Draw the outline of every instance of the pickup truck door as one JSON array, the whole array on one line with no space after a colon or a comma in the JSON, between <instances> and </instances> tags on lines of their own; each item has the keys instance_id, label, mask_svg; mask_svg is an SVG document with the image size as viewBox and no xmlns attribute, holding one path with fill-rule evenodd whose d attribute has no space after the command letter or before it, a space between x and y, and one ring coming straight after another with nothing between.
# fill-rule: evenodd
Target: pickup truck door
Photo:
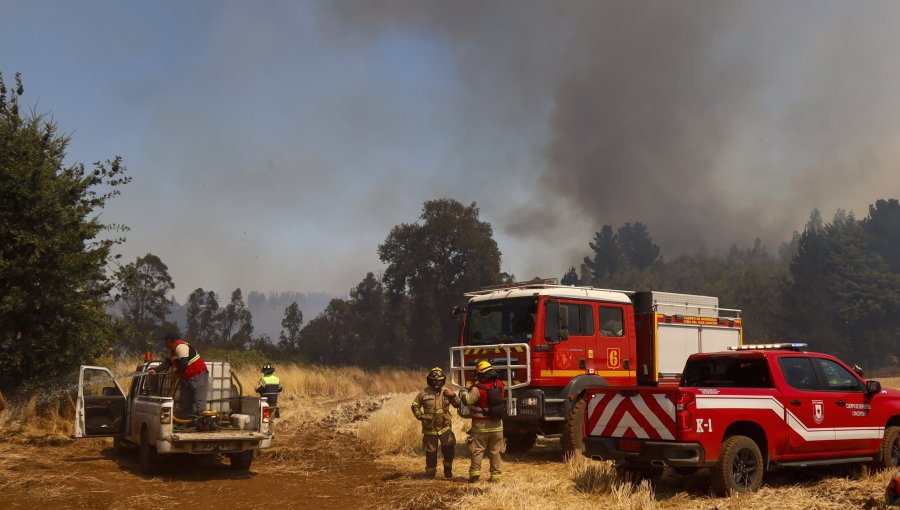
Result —
<instances>
[{"instance_id":1,"label":"pickup truck door","mask_svg":"<svg viewBox=\"0 0 900 510\"><path fill-rule=\"evenodd\" d=\"M80 366L76 408L75 433L75 438L94 437L105 437L118 436L124 429L126 413L126 396L112 374L107 368L94 366Z\"/></svg>"},{"instance_id":2,"label":"pickup truck door","mask_svg":"<svg viewBox=\"0 0 900 510\"><path fill-rule=\"evenodd\" d=\"M836 404L829 399L829 392L823 390L811 358L806 355L796 357L782 357L778 359L783 379L785 383L782 387L780 400L783 405L787 427L786 444L783 452L788 456L801 456L830 453L835 447L834 413L830 410Z\"/></svg>"},{"instance_id":3,"label":"pickup truck door","mask_svg":"<svg viewBox=\"0 0 900 510\"><path fill-rule=\"evenodd\" d=\"M865 384L849 370L833 360L822 358L813 358L814 364L827 389L822 398L825 413L824 422L835 428L835 450L848 453L879 450L884 430L878 427L874 416L870 416L871 408L870 400L865 392Z\"/></svg>"}]
</instances>

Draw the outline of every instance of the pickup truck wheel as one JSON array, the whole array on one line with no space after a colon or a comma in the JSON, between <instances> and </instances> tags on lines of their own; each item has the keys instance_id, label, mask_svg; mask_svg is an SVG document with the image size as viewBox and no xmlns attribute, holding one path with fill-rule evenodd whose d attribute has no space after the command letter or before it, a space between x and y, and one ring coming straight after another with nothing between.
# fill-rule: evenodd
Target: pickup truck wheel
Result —
<instances>
[{"instance_id":1,"label":"pickup truck wheel","mask_svg":"<svg viewBox=\"0 0 900 510\"><path fill-rule=\"evenodd\" d=\"M243 452L229 455L230 465L232 469L244 471L249 470L255 456L255 451L253 450Z\"/></svg>"},{"instance_id":2,"label":"pickup truck wheel","mask_svg":"<svg viewBox=\"0 0 900 510\"><path fill-rule=\"evenodd\" d=\"M113 451L114 455L119 456L124 456L128 451L128 449L121 438L117 437L113 437Z\"/></svg>"},{"instance_id":3,"label":"pickup truck wheel","mask_svg":"<svg viewBox=\"0 0 900 510\"><path fill-rule=\"evenodd\" d=\"M583 425L585 408L586 404L583 397L579 397L576 401L566 420L561 441L561 446L566 457L570 457L577 454L581 454L584 450L583 431Z\"/></svg>"},{"instance_id":4,"label":"pickup truck wheel","mask_svg":"<svg viewBox=\"0 0 900 510\"><path fill-rule=\"evenodd\" d=\"M145 427L141 433L141 437L138 454L140 470L145 474L155 474L161 469L163 462L163 457L158 454L154 446L150 445L147 431Z\"/></svg>"},{"instance_id":5,"label":"pickup truck wheel","mask_svg":"<svg viewBox=\"0 0 900 510\"><path fill-rule=\"evenodd\" d=\"M615 467L616 476L618 480L625 483L638 484L642 481L646 480L653 484L657 483L663 474L664 468L660 466L640 467L624 465Z\"/></svg>"},{"instance_id":6,"label":"pickup truck wheel","mask_svg":"<svg viewBox=\"0 0 900 510\"><path fill-rule=\"evenodd\" d=\"M880 456L875 463L875 468L884 469L894 468L900 465L900 427L896 426L889 426L885 428L884 438Z\"/></svg>"},{"instance_id":7,"label":"pickup truck wheel","mask_svg":"<svg viewBox=\"0 0 900 510\"><path fill-rule=\"evenodd\" d=\"M517 433L511 434L505 437L506 447L506 453L514 455L527 453L534 445L536 441L536 432L524 433L526 434Z\"/></svg>"},{"instance_id":8,"label":"pickup truck wheel","mask_svg":"<svg viewBox=\"0 0 900 510\"><path fill-rule=\"evenodd\" d=\"M763 477L763 460L762 455L757 445L750 437L736 435L727 438L723 444L717 464L712 468L711 479L714 491L721 496L726 496L733 492L738 493L745 493L755 491L761 486Z\"/></svg>"}]
</instances>

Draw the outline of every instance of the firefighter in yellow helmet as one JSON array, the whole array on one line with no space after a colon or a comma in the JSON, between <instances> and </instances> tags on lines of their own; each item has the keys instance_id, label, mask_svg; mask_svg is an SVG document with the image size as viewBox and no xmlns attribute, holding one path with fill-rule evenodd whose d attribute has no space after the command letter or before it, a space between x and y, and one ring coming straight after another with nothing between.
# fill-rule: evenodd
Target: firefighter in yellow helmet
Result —
<instances>
[{"instance_id":1,"label":"firefighter in yellow helmet","mask_svg":"<svg viewBox=\"0 0 900 510\"><path fill-rule=\"evenodd\" d=\"M274 365L270 362L266 362L261 368L261 372L263 373L263 377L259 380L258 385L255 391L262 397L267 397L268 403L274 417L279 418L280 412L277 404L278 396L282 391L279 378L274 375L275 369Z\"/></svg>"},{"instance_id":2,"label":"firefighter in yellow helmet","mask_svg":"<svg viewBox=\"0 0 900 510\"><path fill-rule=\"evenodd\" d=\"M502 382L490 362L483 360L477 363L475 369L477 382L459 393L461 404L469 406L472 418L469 447L471 455L471 462L468 482L473 483L479 480L483 457L487 456L490 467L490 481L495 482L500 481L502 468L501 453L505 451L505 444L502 419L506 410L505 390Z\"/></svg>"},{"instance_id":3,"label":"firefighter in yellow helmet","mask_svg":"<svg viewBox=\"0 0 900 510\"><path fill-rule=\"evenodd\" d=\"M443 370L438 367L430 369L426 378L427 386L418 393L411 405L412 412L422 425L423 438L422 443L426 461L425 476L434 477L437 469L438 446L440 445L443 461L444 477L448 479L452 478L452 465L455 454L456 439L451 427L451 419L450 406L459 407L459 400L455 393L444 387L446 380Z\"/></svg>"}]
</instances>

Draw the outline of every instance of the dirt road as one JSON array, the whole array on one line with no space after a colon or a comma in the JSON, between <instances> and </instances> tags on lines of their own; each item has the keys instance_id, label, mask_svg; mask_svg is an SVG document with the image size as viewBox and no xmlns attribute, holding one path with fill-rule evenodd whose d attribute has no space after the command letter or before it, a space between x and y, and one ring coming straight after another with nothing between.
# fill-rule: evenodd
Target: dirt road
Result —
<instances>
[{"instance_id":1,"label":"dirt road","mask_svg":"<svg viewBox=\"0 0 900 510\"><path fill-rule=\"evenodd\" d=\"M487 491L488 500L505 502L504 508L557 508L609 507L695 509L743 509L747 508L806 509L884 508L880 498L885 482L882 474L860 478L828 470L787 470L767 475L767 486L757 493L729 498L709 498L707 475L683 477L670 472L646 503L639 503L634 496L606 491L595 494L577 488L583 481L573 481L557 443L538 448L519 460L509 459L501 487L490 487L485 483L470 486L462 476L468 462L460 457L455 466L458 476L451 481L421 477L421 457L372 458L354 434L340 431L359 421L378 406L375 398L361 401L306 401L277 422L274 446L256 458L249 473L232 471L226 459L186 455L170 458L161 476L141 475L134 452L116 456L110 439L74 440L66 433L39 435L27 430L0 430L0 509L130 509L134 508L301 509L393 509L402 510L447 509L454 505L468 507Z\"/></svg>"},{"instance_id":2,"label":"dirt road","mask_svg":"<svg viewBox=\"0 0 900 510\"><path fill-rule=\"evenodd\" d=\"M332 509L365 508L441 508L441 500L465 487L463 478L450 481L422 479L417 473L405 473L377 463L363 452L362 444L352 434L336 432L327 420L303 418L286 432L277 432L274 447L256 459L249 473L234 472L226 460L213 457L183 455L169 458L162 475L151 476L141 475L135 452L116 455L110 439L75 440L61 435L49 437L30 437L11 431L0 432L0 508L77 508L81 509L172 508L289 508ZM441 495L423 497L422 492Z\"/></svg>"}]
</instances>

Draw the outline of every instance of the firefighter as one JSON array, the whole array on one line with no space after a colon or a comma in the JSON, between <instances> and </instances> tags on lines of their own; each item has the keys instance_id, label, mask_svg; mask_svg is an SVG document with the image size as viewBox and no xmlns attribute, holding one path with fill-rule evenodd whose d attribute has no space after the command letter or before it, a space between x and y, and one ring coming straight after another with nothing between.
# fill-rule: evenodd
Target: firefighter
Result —
<instances>
[{"instance_id":1,"label":"firefighter","mask_svg":"<svg viewBox=\"0 0 900 510\"><path fill-rule=\"evenodd\" d=\"M209 376L206 364L194 347L189 345L177 335L173 333L167 333L163 339L170 351L170 356L167 364L165 362L156 369L149 369L148 374L162 373L173 368L181 377L181 390L180 409L186 415L194 415L197 421L207 408L207 397L209 382Z\"/></svg>"},{"instance_id":2,"label":"firefighter","mask_svg":"<svg viewBox=\"0 0 900 510\"><path fill-rule=\"evenodd\" d=\"M430 370L426 378L427 386L418 393L411 405L412 412L422 425L423 438L422 443L425 454L426 464L425 472L428 477L436 476L438 448L439 443L443 460L444 477L448 479L452 478L452 465L455 454L456 439L451 427L452 422L450 410L450 406L459 407L459 398L455 393L444 387L446 376L441 368L435 367Z\"/></svg>"},{"instance_id":3,"label":"firefighter","mask_svg":"<svg viewBox=\"0 0 900 510\"><path fill-rule=\"evenodd\" d=\"M503 384L490 362L484 360L477 362L475 370L478 382L466 389L460 391L459 397L462 405L468 405L473 419L470 430L469 447L471 455L471 461L468 483L476 483L480 478L482 459L486 455L489 461L490 469L490 482L500 482L502 467L501 455L505 450L502 416L497 414L497 406L506 404L498 404L494 397L495 402L489 402L489 393L495 394L499 393L499 397L505 397Z\"/></svg>"},{"instance_id":4,"label":"firefighter","mask_svg":"<svg viewBox=\"0 0 900 510\"><path fill-rule=\"evenodd\" d=\"M282 389L279 378L274 375L275 368L271 362L266 362L261 368L263 376L259 381L258 386L255 391L263 397L267 397L268 403L276 418L281 417L277 405L278 396Z\"/></svg>"}]
</instances>

